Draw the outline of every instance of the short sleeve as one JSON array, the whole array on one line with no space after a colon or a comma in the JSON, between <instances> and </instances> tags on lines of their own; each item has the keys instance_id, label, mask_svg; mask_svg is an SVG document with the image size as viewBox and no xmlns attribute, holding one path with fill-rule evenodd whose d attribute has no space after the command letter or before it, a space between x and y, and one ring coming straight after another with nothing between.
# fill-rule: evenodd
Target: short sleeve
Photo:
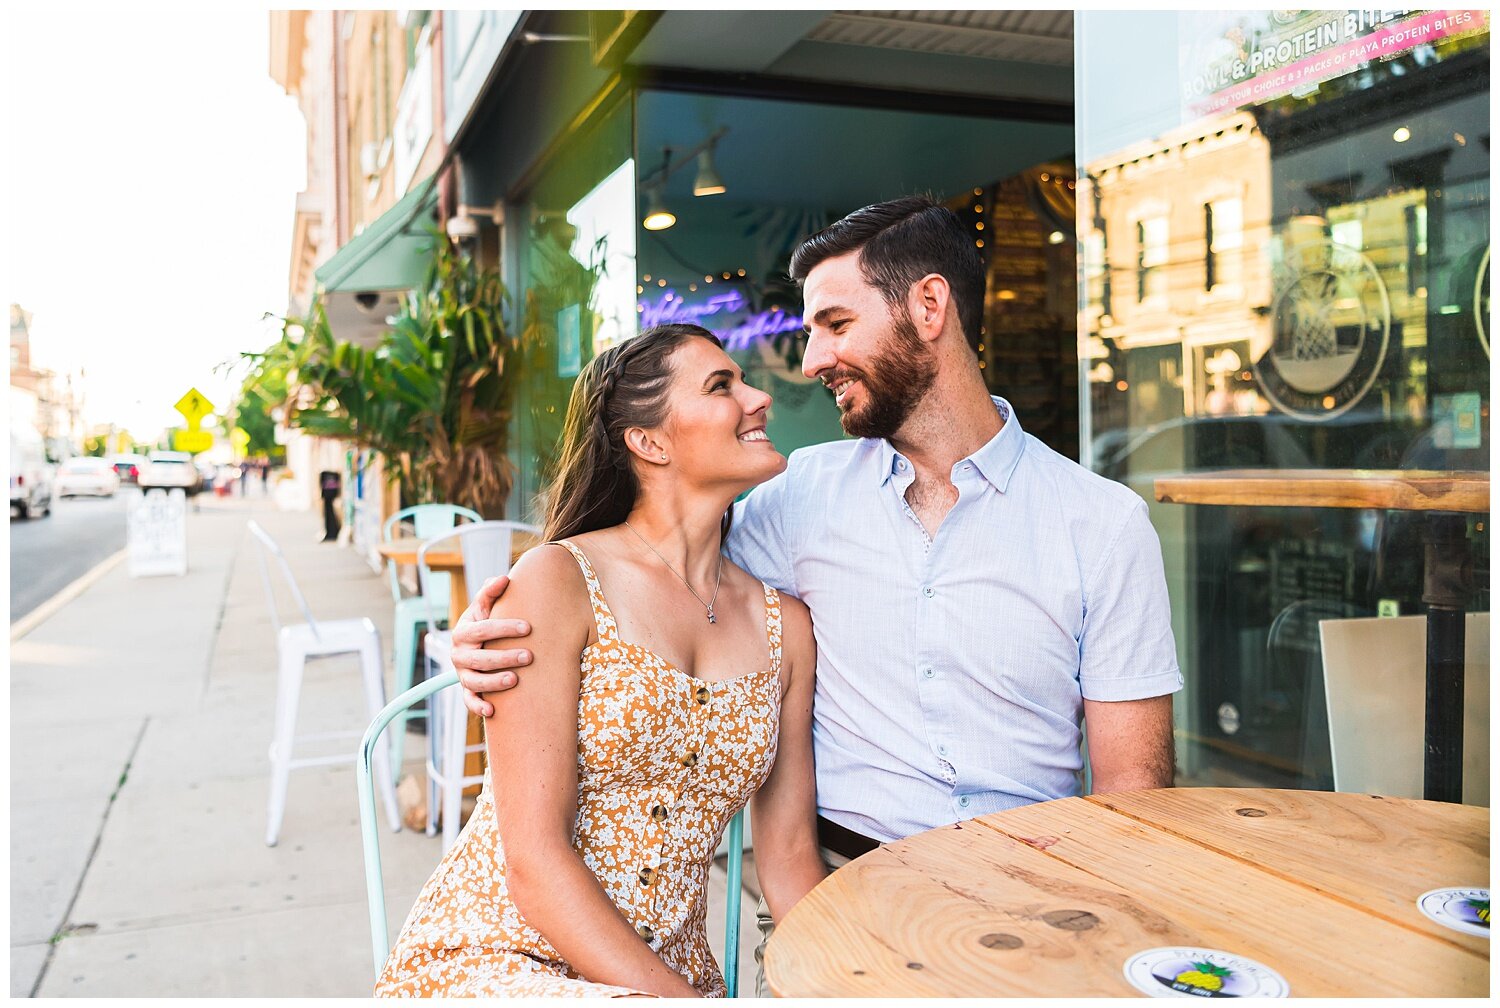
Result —
<instances>
[{"instance_id":1,"label":"short sleeve","mask_svg":"<svg viewBox=\"0 0 1500 1008\"><path fill-rule=\"evenodd\" d=\"M1159 539L1149 520L1146 504L1138 498L1111 546L1105 554L1086 594L1080 652L1080 685L1083 698L1096 701L1121 701L1141 699L1173 693L1183 688L1171 625L1170 610Z\"/></svg>"},{"instance_id":2,"label":"short sleeve","mask_svg":"<svg viewBox=\"0 0 1500 1008\"><path fill-rule=\"evenodd\" d=\"M727 543L726 551L730 560L770 586L795 597L799 597L794 581L793 565L787 526L793 516L788 505L790 465L788 469L755 489L745 498L734 505L734 517Z\"/></svg>"}]
</instances>

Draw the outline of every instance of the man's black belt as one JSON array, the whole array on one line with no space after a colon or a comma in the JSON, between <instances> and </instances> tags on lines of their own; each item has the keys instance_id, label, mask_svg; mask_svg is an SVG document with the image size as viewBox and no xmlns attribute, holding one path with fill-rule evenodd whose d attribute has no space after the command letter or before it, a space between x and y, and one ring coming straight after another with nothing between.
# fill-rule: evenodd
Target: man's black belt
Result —
<instances>
[{"instance_id":1,"label":"man's black belt","mask_svg":"<svg viewBox=\"0 0 1500 1008\"><path fill-rule=\"evenodd\" d=\"M836 852L852 860L881 846L880 842L848 829L822 816L817 817L817 834L820 845Z\"/></svg>"}]
</instances>

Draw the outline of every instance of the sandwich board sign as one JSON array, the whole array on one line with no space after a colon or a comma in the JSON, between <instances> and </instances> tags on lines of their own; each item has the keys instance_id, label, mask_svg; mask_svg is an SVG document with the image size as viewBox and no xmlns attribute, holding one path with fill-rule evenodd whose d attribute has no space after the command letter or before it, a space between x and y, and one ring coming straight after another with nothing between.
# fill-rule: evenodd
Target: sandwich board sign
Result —
<instances>
[{"instance_id":1,"label":"sandwich board sign","mask_svg":"<svg viewBox=\"0 0 1500 1008\"><path fill-rule=\"evenodd\" d=\"M186 522L186 497L181 489L174 488L168 491L156 487L135 498L127 511L127 549L129 572L132 577L167 575L183 575L187 573Z\"/></svg>"}]
</instances>

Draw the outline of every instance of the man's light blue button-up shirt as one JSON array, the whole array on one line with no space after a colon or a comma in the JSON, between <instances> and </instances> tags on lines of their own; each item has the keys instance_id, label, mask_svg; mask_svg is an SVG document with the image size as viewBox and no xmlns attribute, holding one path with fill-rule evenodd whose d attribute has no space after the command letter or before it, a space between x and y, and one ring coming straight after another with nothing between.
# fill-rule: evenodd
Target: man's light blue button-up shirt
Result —
<instances>
[{"instance_id":1,"label":"man's light blue button-up shirt","mask_svg":"<svg viewBox=\"0 0 1500 1008\"><path fill-rule=\"evenodd\" d=\"M1082 700L1119 701L1159 696L1181 689L1160 548L1144 502L1128 488L1087 471L1023 432L1004 399L994 399L1005 425L993 439L952 468L958 500L930 540L903 496L915 477L911 465L886 440L866 439L817 445L792 453L787 470L737 504L727 554L754 576L806 602L812 612L818 657L814 734L819 814L881 842L1018 805L1080 793Z\"/></svg>"}]
</instances>

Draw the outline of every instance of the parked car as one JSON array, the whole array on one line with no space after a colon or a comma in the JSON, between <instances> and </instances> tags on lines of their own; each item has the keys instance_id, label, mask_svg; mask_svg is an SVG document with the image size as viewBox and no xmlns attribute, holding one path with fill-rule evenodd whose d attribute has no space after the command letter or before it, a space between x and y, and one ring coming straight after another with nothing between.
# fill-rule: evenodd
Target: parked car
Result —
<instances>
[{"instance_id":1,"label":"parked car","mask_svg":"<svg viewBox=\"0 0 1500 1008\"><path fill-rule=\"evenodd\" d=\"M119 453L107 457L122 485L137 485L140 471L144 469L148 461L145 455L133 453Z\"/></svg>"},{"instance_id":2,"label":"parked car","mask_svg":"<svg viewBox=\"0 0 1500 1008\"><path fill-rule=\"evenodd\" d=\"M86 494L92 496L113 496L121 482L113 467L106 459L94 457L76 457L66 461L59 467L54 484L54 491L57 496L64 497Z\"/></svg>"},{"instance_id":3,"label":"parked car","mask_svg":"<svg viewBox=\"0 0 1500 1008\"><path fill-rule=\"evenodd\" d=\"M10 441L10 483L11 507L14 514L23 519L33 514L50 515L53 491L53 468L47 459L41 437L30 438L12 429Z\"/></svg>"},{"instance_id":4,"label":"parked car","mask_svg":"<svg viewBox=\"0 0 1500 1008\"><path fill-rule=\"evenodd\" d=\"M202 486L200 476L190 453L173 451L156 451L149 454L146 467L139 474L139 485L143 491L153 489L182 489L188 497L196 495Z\"/></svg>"}]
</instances>

